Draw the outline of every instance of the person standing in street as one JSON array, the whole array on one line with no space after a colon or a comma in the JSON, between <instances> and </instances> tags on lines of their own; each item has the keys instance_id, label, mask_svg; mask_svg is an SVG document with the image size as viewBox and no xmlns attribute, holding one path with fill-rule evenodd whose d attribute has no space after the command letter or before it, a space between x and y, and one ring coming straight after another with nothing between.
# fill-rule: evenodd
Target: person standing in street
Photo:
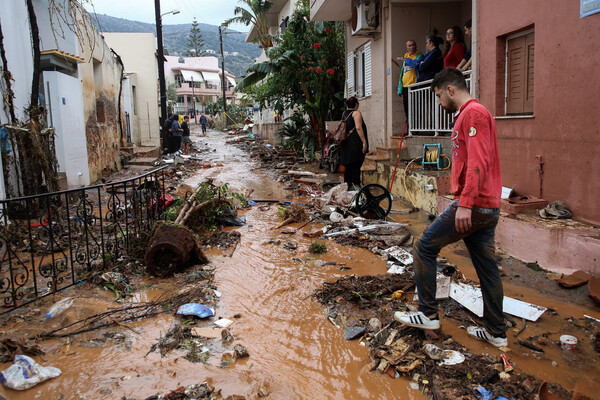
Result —
<instances>
[{"instance_id":1,"label":"person standing in street","mask_svg":"<svg viewBox=\"0 0 600 400\"><path fill-rule=\"evenodd\" d=\"M172 132L172 147L170 151L172 153L176 153L178 152L180 148L183 131L178 121L179 121L179 115L175 114L173 115Z\"/></svg>"},{"instance_id":2,"label":"person standing in street","mask_svg":"<svg viewBox=\"0 0 600 400\"><path fill-rule=\"evenodd\" d=\"M408 40L406 44L407 51L403 57L397 57L398 62L402 62L401 71L397 94L403 97L403 103L407 128L408 126L408 105L409 101L408 96L408 86L417 82L418 78L418 67L424 57L422 53L417 50L416 40Z\"/></svg>"},{"instance_id":3,"label":"person standing in street","mask_svg":"<svg viewBox=\"0 0 600 400\"><path fill-rule=\"evenodd\" d=\"M183 150L183 154L188 155L190 154L191 141L190 136L190 131L188 123L189 123L189 116L185 115L187 116L184 116L184 121L181 125L182 131L183 129L182 136Z\"/></svg>"},{"instance_id":4,"label":"person standing in street","mask_svg":"<svg viewBox=\"0 0 600 400\"><path fill-rule=\"evenodd\" d=\"M163 154L170 153L171 153L172 143L172 124L173 114L169 114L167 118L165 120L163 124Z\"/></svg>"},{"instance_id":5,"label":"person standing in street","mask_svg":"<svg viewBox=\"0 0 600 400\"><path fill-rule=\"evenodd\" d=\"M367 128L360 111L358 111L359 103L356 97L351 97L346 100L347 109L342 116L342 120L346 120L346 125L347 139L342 142L340 146L340 163L345 166L344 175L344 182L348 184L348 190L360 190L361 169L365 156L369 150Z\"/></svg>"},{"instance_id":6,"label":"person standing in street","mask_svg":"<svg viewBox=\"0 0 600 400\"><path fill-rule=\"evenodd\" d=\"M503 313L503 288L497 264L495 250L495 232L500 212L500 200L502 188L497 135L494 119L485 107L471 97L462 72L455 68L446 68L434 77L431 87L443 108L450 113L458 112L451 136L452 152L451 189L455 199L450 205L424 232L420 239L415 242L413 250L415 277L418 294L418 312L396 312L394 316L396 320L409 326L425 329L440 329L436 293L437 256L443 247L462 239L467 248L479 279L483 298L483 313L484 327L471 326L467 328L467 333L475 338L487 341L497 347L507 346L506 326Z\"/></svg>"},{"instance_id":7,"label":"person standing in street","mask_svg":"<svg viewBox=\"0 0 600 400\"><path fill-rule=\"evenodd\" d=\"M203 136L206 135L207 123L208 122L206 117L203 112L199 120L199 122L201 125L202 130L202 134Z\"/></svg>"}]
</instances>

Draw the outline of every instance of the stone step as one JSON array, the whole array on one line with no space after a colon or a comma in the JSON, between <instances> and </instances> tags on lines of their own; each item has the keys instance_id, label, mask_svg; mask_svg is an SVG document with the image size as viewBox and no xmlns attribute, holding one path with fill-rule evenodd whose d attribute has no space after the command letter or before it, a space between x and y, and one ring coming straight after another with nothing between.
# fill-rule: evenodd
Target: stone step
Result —
<instances>
[{"instance_id":1,"label":"stone step","mask_svg":"<svg viewBox=\"0 0 600 400\"><path fill-rule=\"evenodd\" d=\"M121 148L121 150L136 157L157 157L160 155L160 151L159 146L126 146Z\"/></svg>"},{"instance_id":2,"label":"stone step","mask_svg":"<svg viewBox=\"0 0 600 400\"><path fill-rule=\"evenodd\" d=\"M136 157L126 162L126 165L148 166L153 166L157 159L156 157Z\"/></svg>"}]
</instances>

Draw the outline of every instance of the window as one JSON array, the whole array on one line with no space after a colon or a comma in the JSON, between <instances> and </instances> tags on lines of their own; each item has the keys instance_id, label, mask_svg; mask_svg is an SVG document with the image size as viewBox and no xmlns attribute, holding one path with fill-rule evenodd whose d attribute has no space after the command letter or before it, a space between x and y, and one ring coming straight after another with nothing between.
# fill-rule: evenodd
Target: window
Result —
<instances>
[{"instance_id":1,"label":"window","mask_svg":"<svg viewBox=\"0 0 600 400\"><path fill-rule=\"evenodd\" d=\"M534 29L529 29L506 37L505 75L505 115L533 114L534 88Z\"/></svg>"},{"instance_id":2,"label":"window","mask_svg":"<svg viewBox=\"0 0 600 400\"><path fill-rule=\"evenodd\" d=\"M355 51L348 54L347 59L347 81L348 95L360 98L371 96L372 92L371 77L371 43L369 43Z\"/></svg>"}]
</instances>

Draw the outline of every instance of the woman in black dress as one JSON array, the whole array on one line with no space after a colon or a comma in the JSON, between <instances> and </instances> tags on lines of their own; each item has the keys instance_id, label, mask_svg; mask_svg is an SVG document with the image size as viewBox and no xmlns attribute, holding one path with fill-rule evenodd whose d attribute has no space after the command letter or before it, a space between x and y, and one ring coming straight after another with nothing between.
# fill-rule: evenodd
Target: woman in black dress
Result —
<instances>
[{"instance_id":1,"label":"woman in black dress","mask_svg":"<svg viewBox=\"0 0 600 400\"><path fill-rule=\"evenodd\" d=\"M348 185L349 190L358 190L360 187L361 167L369 150L367 128L360 111L358 111L359 103L356 97L351 97L346 100L347 110L344 111L342 119L346 121L346 131L348 135L346 140L341 143L340 150L340 163L345 166L344 180Z\"/></svg>"}]
</instances>

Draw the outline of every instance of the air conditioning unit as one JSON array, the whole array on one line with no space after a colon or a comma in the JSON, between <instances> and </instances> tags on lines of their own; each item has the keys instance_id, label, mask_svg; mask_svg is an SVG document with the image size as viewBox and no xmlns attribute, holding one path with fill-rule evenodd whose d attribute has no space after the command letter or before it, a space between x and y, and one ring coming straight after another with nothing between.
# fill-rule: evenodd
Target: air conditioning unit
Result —
<instances>
[{"instance_id":1,"label":"air conditioning unit","mask_svg":"<svg viewBox=\"0 0 600 400\"><path fill-rule=\"evenodd\" d=\"M379 13L379 1L369 0L360 0L355 4L353 5L351 22L352 26L352 35L355 36L368 35L375 32L380 32Z\"/></svg>"}]
</instances>

